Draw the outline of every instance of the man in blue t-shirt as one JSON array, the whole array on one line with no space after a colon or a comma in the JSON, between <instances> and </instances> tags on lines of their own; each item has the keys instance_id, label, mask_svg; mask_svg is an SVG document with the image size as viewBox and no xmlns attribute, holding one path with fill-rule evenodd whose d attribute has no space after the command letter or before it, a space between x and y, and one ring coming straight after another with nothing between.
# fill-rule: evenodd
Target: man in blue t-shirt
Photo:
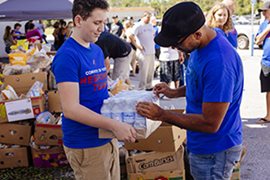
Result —
<instances>
[{"instance_id":1,"label":"man in blue t-shirt","mask_svg":"<svg viewBox=\"0 0 270 180\"><path fill-rule=\"evenodd\" d=\"M263 7L259 9L260 13L261 11L265 18L265 20L260 26L259 30L257 34L255 43L259 45L263 45L263 54L261 64L260 80L261 84L261 91L262 93L266 92L266 106L267 104L266 111L266 116L260 119L257 123L266 123L270 122L270 1L266 1L263 6Z\"/></svg>"},{"instance_id":2,"label":"man in blue t-shirt","mask_svg":"<svg viewBox=\"0 0 270 180\"><path fill-rule=\"evenodd\" d=\"M98 139L98 127L112 131L117 139L133 142L135 141L136 131L130 125L119 122L100 115L100 110L104 99L108 99L107 80L107 75L104 63L104 56L101 49L94 43L104 29L104 25L108 8L108 4L106 0L74 0L72 11L73 15L74 29L71 38L67 39L58 51L53 61L52 70L55 76L63 110L62 124L64 148L68 160L74 172L76 179L98 179L111 180L113 179L120 180L119 159L119 153L116 139Z\"/></svg>"},{"instance_id":3,"label":"man in blue t-shirt","mask_svg":"<svg viewBox=\"0 0 270 180\"><path fill-rule=\"evenodd\" d=\"M186 114L177 114L169 110L165 110L152 103L142 102L137 105L137 111L142 115L152 119L157 119L187 129L187 147L190 165L191 173L194 179L208 180L217 179L230 179L234 166L239 161L242 147L242 124L239 110L241 102L243 87L243 69L241 59L236 51L225 38L222 34L206 26L204 14L198 5L192 2L182 2L172 7L164 14L163 18L161 31L154 41L163 47L172 47L190 54L186 75L187 80L186 87L183 86L177 89L172 89L163 83L155 86L154 90L159 97L161 93L170 98L186 96L187 105L186 110Z\"/></svg>"}]
</instances>

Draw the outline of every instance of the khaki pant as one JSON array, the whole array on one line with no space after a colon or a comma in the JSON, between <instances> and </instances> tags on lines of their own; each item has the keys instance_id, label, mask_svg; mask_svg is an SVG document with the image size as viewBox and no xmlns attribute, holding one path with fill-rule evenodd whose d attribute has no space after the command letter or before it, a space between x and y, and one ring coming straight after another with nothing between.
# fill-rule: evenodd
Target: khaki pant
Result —
<instances>
[{"instance_id":1,"label":"khaki pant","mask_svg":"<svg viewBox=\"0 0 270 180\"><path fill-rule=\"evenodd\" d=\"M126 57L116 58L114 60L114 64L112 76L112 79L115 80L118 78L120 78L124 80L129 79L130 71L130 64L134 53L133 49Z\"/></svg>"},{"instance_id":2,"label":"khaki pant","mask_svg":"<svg viewBox=\"0 0 270 180\"><path fill-rule=\"evenodd\" d=\"M154 77L155 64L155 55L153 54L147 55L143 55L138 49L136 52L137 59L138 57L139 67L139 77L140 81L139 82L139 87L137 87L141 90L153 88L152 82Z\"/></svg>"},{"instance_id":3,"label":"khaki pant","mask_svg":"<svg viewBox=\"0 0 270 180\"><path fill-rule=\"evenodd\" d=\"M64 146L65 152L70 165L74 172L76 180L120 180L119 153L116 139L113 139L111 142L99 147L82 149L77 149L69 148Z\"/></svg>"}]
</instances>

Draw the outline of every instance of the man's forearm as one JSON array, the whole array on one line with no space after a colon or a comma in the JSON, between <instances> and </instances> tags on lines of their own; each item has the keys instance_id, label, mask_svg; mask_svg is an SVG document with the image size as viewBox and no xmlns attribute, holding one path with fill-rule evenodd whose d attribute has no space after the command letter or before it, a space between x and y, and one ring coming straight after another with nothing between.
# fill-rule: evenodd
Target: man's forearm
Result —
<instances>
[{"instance_id":1,"label":"man's forearm","mask_svg":"<svg viewBox=\"0 0 270 180\"><path fill-rule=\"evenodd\" d=\"M164 110L163 114L160 120L164 121L165 122L176 126L181 128L193 131L201 132L206 133L215 133L216 131L210 123L209 122L208 124L206 119L204 119L203 115L199 114L180 114L176 112L173 112L169 110Z\"/></svg>"},{"instance_id":2,"label":"man's forearm","mask_svg":"<svg viewBox=\"0 0 270 180\"><path fill-rule=\"evenodd\" d=\"M113 126L114 122L113 120L99 114L79 104L75 104L77 105L73 105L65 109L64 110L65 117L86 125L94 127L99 128L110 130L112 131Z\"/></svg>"},{"instance_id":3,"label":"man's forearm","mask_svg":"<svg viewBox=\"0 0 270 180\"><path fill-rule=\"evenodd\" d=\"M185 97L186 93L186 86L182 86L176 89L172 89L170 92L170 93L168 97L173 98L181 97Z\"/></svg>"},{"instance_id":4,"label":"man's forearm","mask_svg":"<svg viewBox=\"0 0 270 180\"><path fill-rule=\"evenodd\" d=\"M256 41L254 42L258 45L260 45L264 40L269 32L270 31L266 29L266 30L263 31L263 32L256 36Z\"/></svg>"}]
</instances>

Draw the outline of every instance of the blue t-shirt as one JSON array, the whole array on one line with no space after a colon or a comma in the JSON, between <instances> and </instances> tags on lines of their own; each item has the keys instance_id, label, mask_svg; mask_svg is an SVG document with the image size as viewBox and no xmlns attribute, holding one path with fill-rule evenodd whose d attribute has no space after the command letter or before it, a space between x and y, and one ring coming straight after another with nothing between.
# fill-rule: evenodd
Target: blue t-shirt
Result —
<instances>
[{"instance_id":1,"label":"blue t-shirt","mask_svg":"<svg viewBox=\"0 0 270 180\"><path fill-rule=\"evenodd\" d=\"M265 38L263 42L263 49L262 64L266 65L266 66L270 67L270 31ZM260 25L257 35L263 32L269 23L269 22L270 21L266 20Z\"/></svg>"},{"instance_id":2,"label":"blue t-shirt","mask_svg":"<svg viewBox=\"0 0 270 180\"><path fill-rule=\"evenodd\" d=\"M158 26L153 26L155 33L155 37L158 35L159 31ZM159 49L160 47L156 42L155 45L155 49Z\"/></svg>"},{"instance_id":3,"label":"blue t-shirt","mask_svg":"<svg viewBox=\"0 0 270 180\"><path fill-rule=\"evenodd\" d=\"M188 114L202 114L202 107L203 103L212 102L226 102L230 103L228 110L217 133L204 133L192 131L187 131L187 146L190 152L197 154L209 154L222 151L229 148L242 143L242 124L239 110L242 96L243 84L243 69L241 59L236 51L225 38L223 35L218 32L216 36L207 46L196 50L191 53L186 74L187 79L186 94L187 105L186 110Z\"/></svg>"},{"instance_id":4,"label":"blue t-shirt","mask_svg":"<svg viewBox=\"0 0 270 180\"><path fill-rule=\"evenodd\" d=\"M226 36L228 40L231 44L233 47L237 48L238 45L237 40L238 34L236 29L235 28L231 31L227 33L229 34L226 34Z\"/></svg>"},{"instance_id":5,"label":"blue t-shirt","mask_svg":"<svg viewBox=\"0 0 270 180\"><path fill-rule=\"evenodd\" d=\"M89 48L85 48L78 43L72 38L68 38L58 51L53 61L52 70L55 76L57 83L66 82L74 82L79 84L79 100L80 104L97 113L100 113L100 110L103 103L103 100L109 98L107 87L107 76L106 69L104 63L104 56L101 49L96 45L91 43ZM98 129L93 127L88 126L67 118L63 115L62 121L63 139L64 145L70 148L84 148L97 147L105 144L111 141L111 139L98 139Z\"/></svg>"},{"instance_id":6,"label":"blue t-shirt","mask_svg":"<svg viewBox=\"0 0 270 180\"><path fill-rule=\"evenodd\" d=\"M237 48L238 44L237 45L237 40L238 34L235 28L231 31L227 33L225 33L222 29L218 28L214 28L214 30L219 32L224 35L233 47Z\"/></svg>"}]
</instances>

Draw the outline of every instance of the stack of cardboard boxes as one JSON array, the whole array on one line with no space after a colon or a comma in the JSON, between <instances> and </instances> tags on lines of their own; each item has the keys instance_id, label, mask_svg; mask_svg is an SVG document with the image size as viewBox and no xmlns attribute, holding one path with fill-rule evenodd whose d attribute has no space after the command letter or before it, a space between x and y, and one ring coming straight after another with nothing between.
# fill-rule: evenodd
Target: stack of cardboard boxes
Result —
<instances>
[{"instance_id":1,"label":"stack of cardboard boxes","mask_svg":"<svg viewBox=\"0 0 270 180\"><path fill-rule=\"evenodd\" d=\"M43 94L42 96L30 98L25 98L17 100L5 101L0 102L1 110L0 123L0 144L3 146L0 150L0 169L4 168L23 167L27 167L29 164L29 154L28 152L32 130L32 123L35 116L41 112L45 110L45 98ZM47 90L47 72L42 72L34 74L33 73L18 75L10 75L4 77L4 84L12 86L19 96L21 94L26 94L33 84L37 81L44 83L43 90Z\"/></svg>"},{"instance_id":2,"label":"stack of cardboard boxes","mask_svg":"<svg viewBox=\"0 0 270 180\"><path fill-rule=\"evenodd\" d=\"M31 149L33 164L37 167L55 167L68 164L62 145L62 134L61 125L56 125L33 123L35 116L47 109L53 114L60 114L62 111L58 92L55 90L49 90L45 99L44 95L38 97L2 102L0 102L0 144L7 144L8 148L0 148L0 169L6 168L23 167L29 166L30 149ZM126 156L126 169L129 180L134 180L169 179L180 180L185 179L185 170L183 157L184 153L184 149L182 145L186 138L186 131L175 126L169 125L164 123L146 139L140 139L133 143L126 143L125 147L128 151L136 150L145 152ZM41 72L39 73L33 73L18 75L11 75L4 78L5 85L11 85L19 95L27 92L36 80L44 83L43 90L47 92L48 88L56 86L47 84L47 72ZM240 179L240 165L235 167L231 180L236 180ZM25 108L31 108L30 113L23 113ZM179 113L183 113L183 110L175 110ZM33 139L30 138L33 133ZM28 146L32 144L31 148Z\"/></svg>"},{"instance_id":3,"label":"stack of cardboard boxes","mask_svg":"<svg viewBox=\"0 0 270 180\"><path fill-rule=\"evenodd\" d=\"M134 143L125 143L125 148L128 150L132 150L147 151L147 152L130 155L126 157L127 175L130 180L142 180L169 179L185 179L185 175L184 160L183 158L184 154L184 148L182 145L186 138L186 131L175 126L164 124L161 126L146 139L141 139Z\"/></svg>"},{"instance_id":4,"label":"stack of cardboard boxes","mask_svg":"<svg viewBox=\"0 0 270 180\"><path fill-rule=\"evenodd\" d=\"M55 91L49 91L47 94L48 87L48 72L41 72L37 73L29 73L25 74L4 76L4 86L11 85L19 96L26 93L37 80L43 83L43 90L46 94L36 97L19 99L17 100L4 101L0 102L0 159L0 169L6 168L23 167L28 167L32 158L34 166L39 167L54 167L68 164L62 146L62 134L61 125L41 124L35 121L35 117L42 112L48 109L52 114L56 113L60 114L62 110L57 92Z\"/></svg>"},{"instance_id":5,"label":"stack of cardboard boxes","mask_svg":"<svg viewBox=\"0 0 270 180\"><path fill-rule=\"evenodd\" d=\"M31 148L32 152L33 163L35 167L55 167L64 166L68 164L65 153L64 154L62 139L62 132L61 125L53 124L44 124L36 123L35 125L35 129L33 137L33 141L35 145L35 146ZM48 92L48 111L53 114L58 114L59 116L62 111L61 105L60 102L59 95L56 90L52 90Z\"/></svg>"},{"instance_id":6,"label":"stack of cardboard boxes","mask_svg":"<svg viewBox=\"0 0 270 180\"><path fill-rule=\"evenodd\" d=\"M61 125L45 124L40 124L36 123L35 125L35 129L33 141L32 143L34 144L31 148L33 163L35 167L53 167L64 166L68 164L62 145L62 134Z\"/></svg>"}]
</instances>

